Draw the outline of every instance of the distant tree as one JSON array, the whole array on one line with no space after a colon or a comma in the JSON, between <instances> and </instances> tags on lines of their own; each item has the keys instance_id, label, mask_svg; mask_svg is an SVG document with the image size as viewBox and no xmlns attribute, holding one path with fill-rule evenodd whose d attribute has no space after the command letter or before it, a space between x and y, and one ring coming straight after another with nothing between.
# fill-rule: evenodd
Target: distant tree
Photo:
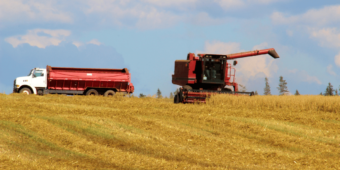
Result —
<instances>
[{"instance_id":1,"label":"distant tree","mask_svg":"<svg viewBox=\"0 0 340 170\"><path fill-rule=\"evenodd\" d=\"M139 96L139 98L143 98L147 96L142 93L140 93Z\"/></svg>"},{"instance_id":2,"label":"distant tree","mask_svg":"<svg viewBox=\"0 0 340 170\"><path fill-rule=\"evenodd\" d=\"M285 95L289 93L287 86L287 84L286 80L283 79L283 76L280 76L279 83L279 87L276 88L279 90L280 95Z\"/></svg>"},{"instance_id":3,"label":"distant tree","mask_svg":"<svg viewBox=\"0 0 340 170\"><path fill-rule=\"evenodd\" d=\"M301 94L297 91L299 90L296 90L295 95L299 95Z\"/></svg>"},{"instance_id":4,"label":"distant tree","mask_svg":"<svg viewBox=\"0 0 340 170\"><path fill-rule=\"evenodd\" d=\"M257 89L254 93L254 95L258 95Z\"/></svg>"},{"instance_id":5,"label":"distant tree","mask_svg":"<svg viewBox=\"0 0 340 170\"><path fill-rule=\"evenodd\" d=\"M326 96L332 96L335 94L333 93L334 91L333 87L330 82L329 85L328 85L324 94Z\"/></svg>"},{"instance_id":6,"label":"distant tree","mask_svg":"<svg viewBox=\"0 0 340 170\"><path fill-rule=\"evenodd\" d=\"M335 96L338 96L338 89L336 89L335 92Z\"/></svg>"},{"instance_id":7,"label":"distant tree","mask_svg":"<svg viewBox=\"0 0 340 170\"><path fill-rule=\"evenodd\" d=\"M323 95L322 92L318 95Z\"/></svg>"},{"instance_id":8,"label":"distant tree","mask_svg":"<svg viewBox=\"0 0 340 170\"><path fill-rule=\"evenodd\" d=\"M246 92L246 87L243 85L239 84L240 88L239 91L244 92Z\"/></svg>"},{"instance_id":9,"label":"distant tree","mask_svg":"<svg viewBox=\"0 0 340 170\"><path fill-rule=\"evenodd\" d=\"M157 98L161 99L162 98L162 94L159 88L158 88L156 96L157 96Z\"/></svg>"},{"instance_id":10,"label":"distant tree","mask_svg":"<svg viewBox=\"0 0 340 170\"><path fill-rule=\"evenodd\" d=\"M171 91L169 98L172 98L170 99L174 98L174 96L172 92Z\"/></svg>"},{"instance_id":11,"label":"distant tree","mask_svg":"<svg viewBox=\"0 0 340 170\"><path fill-rule=\"evenodd\" d=\"M265 78L265 82L264 95L271 95L270 87L268 82L268 78L266 76Z\"/></svg>"}]
</instances>

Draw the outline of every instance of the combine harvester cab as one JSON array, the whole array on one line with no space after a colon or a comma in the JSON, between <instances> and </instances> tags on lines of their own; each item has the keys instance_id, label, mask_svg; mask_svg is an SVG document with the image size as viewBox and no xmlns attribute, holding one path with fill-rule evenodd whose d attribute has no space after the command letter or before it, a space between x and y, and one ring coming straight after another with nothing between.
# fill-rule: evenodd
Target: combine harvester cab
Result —
<instances>
[{"instance_id":1,"label":"combine harvester cab","mask_svg":"<svg viewBox=\"0 0 340 170\"><path fill-rule=\"evenodd\" d=\"M196 57L194 53L189 53L186 60L175 60L175 71L172 77L172 83L178 85L182 86L177 93L174 98L174 103L182 103L205 102L206 98L214 94L234 94L253 95L255 92L238 92L238 85L235 81L235 74L236 70L231 64L226 61L229 60L234 60L233 65L235 66L238 62L234 59L256 56L265 54L269 54L271 56L275 59L279 57L274 48L269 48L271 49L258 50L239 53L229 54L199 54Z\"/></svg>"}]
</instances>

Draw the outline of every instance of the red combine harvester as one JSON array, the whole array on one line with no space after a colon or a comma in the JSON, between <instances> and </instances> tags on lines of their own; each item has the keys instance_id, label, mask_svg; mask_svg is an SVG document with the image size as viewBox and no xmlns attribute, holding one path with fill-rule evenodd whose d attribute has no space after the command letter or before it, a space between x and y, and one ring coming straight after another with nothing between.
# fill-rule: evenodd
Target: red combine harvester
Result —
<instances>
[{"instance_id":1,"label":"red combine harvester","mask_svg":"<svg viewBox=\"0 0 340 170\"><path fill-rule=\"evenodd\" d=\"M274 58L279 58L279 56L276 52L274 48L269 49L259 50L224 55L220 54L199 54L196 57L194 53L189 53L187 56L187 60L175 60L175 73L172 77L172 83L178 85L182 86L179 91L174 98L174 103L182 103L205 102L205 99L213 94L218 94L222 93L229 94L238 94L253 95L255 92L238 92L238 85L235 81L235 73L236 71L227 60L234 60L234 66L238 63L233 59L256 56L266 54L268 54Z\"/></svg>"}]
</instances>

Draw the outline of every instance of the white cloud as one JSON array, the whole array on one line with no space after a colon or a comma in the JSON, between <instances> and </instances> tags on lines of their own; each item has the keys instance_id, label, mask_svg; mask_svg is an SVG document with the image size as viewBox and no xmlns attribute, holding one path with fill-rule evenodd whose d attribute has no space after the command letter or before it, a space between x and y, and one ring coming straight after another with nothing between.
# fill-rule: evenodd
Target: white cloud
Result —
<instances>
[{"instance_id":1,"label":"white cloud","mask_svg":"<svg viewBox=\"0 0 340 170\"><path fill-rule=\"evenodd\" d=\"M288 73L295 73L299 71L296 69L291 69L293 70L288 70Z\"/></svg>"},{"instance_id":2,"label":"white cloud","mask_svg":"<svg viewBox=\"0 0 340 170\"><path fill-rule=\"evenodd\" d=\"M98 39L94 39L86 43L88 44L92 44L100 46L102 43L97 40Z\"/></svg>"},{"instance_id":3,"label":"white cloud","mask_svg":"<svg viewBox=\"0 0 340 170\"><path fill-rule=\"evenodd\" d=\"M4 22L5 21L10 22L17 21L15 22L22 21L20 22L33 21L38 22L55 21L65 23L71 23L73 20L69 13L65 12L60 9L58 9L57 1L42 1L26 0L28 1L22 0L1 0L0 3L0 21Z\"/></svg>"},{"instance_id":4,"label":"white cloud","mask_svg":"<svg viewBox=\"0 0 340 170\"><path fill-rule=\"evenodd\" d=\"M209 23L219 24L225 22L227 17L224 15L217 16L212 8L206 8L206 6L219 6L225 10L239 10L239 8L252 8L256 5L261 5L275 2L280 0L215 0L211 1L197 0L140 0L136 1L128 0L76 0L72 1L44 0L0 0L0 26L10 23L19 24L36 22L34 23L55 22L67 23L80 22L89 22L94 21L98 25L104 25L144 29L164 28L172 26L181 22L189 22L202 24L206 21Z\"/></svg>"},{"instance_id":5,"label":"white cloud","mask_svg":"<svg viewBox=\"0 0 340 170\"><path fill-rule=\"evenodd\" d=\"M154 8L155 9L152 9L146 13L143 10L139 15L139 19L136 23L135 26L138 28L143 29L158 28L162 28L171 26L175 24L183 19L181 16L166 12L161 12Z\"/></svg>"},{"instance_id":6,"label":"white cloud","mask_svg":"<svg viewBox=\"0 0 340 170\"><path fill-rule=\"evenodd\" d=\"M292 70L288 70L288 73L293 74L293 75L296 79L298 81L306 82L311 83L322 84L322 83L316 76L312 76L307 73L309 72L303 71L299 71L298 69L294 69ZM328 70L328 67L327 68Z\"/></svg>"},{"instance_id":7,"label":"white cloud","mask_svg":"<svg viewBox=\"0 0 340 170\"><path fill-rule=\"evenodd\" d=\"M251 6L255 4L267 4L279 1L281 0L214 0L213 2L217 3L218 4L225 10L230 10L242 8Z\"/></svg>"},{"instance_id":8,"label":"white cloud","mask_svg":"<svg viewBox=\"0 0 340 170\"><path fill-rule=\"evenodd\" d=\"M325 28L323 29L318 29L320 30L314 29L310 29L309 28L311 37L319 40L321 46L330 47L340 47L340 31L337 30L337 28Z\"/></svg>"},{"instance_id":9,"label":"white cloud","mask_svg":"<svg viewBox=\"0 0 340 170\"><path fill-rule=\"evenodd\" d=\"M278 24L296 24L303 25L305 24L317 26L322 26L335 23L339 23L340 21L340 5L335 5L333 6L327 6L321 9L312 9L302 14L293 16L288 16L280 12L274 12L271 16L273 23Z\"/></svg>"},{"instance_id":10,"label":"white cloud","mask_svg":"<svg viewBox=\"0 0 340 170\"><path fill-rule=\"evenodd\" d=\"M314 83L316 83L320 85L323 83L315 76L311 76L306 73L307 72L302 72L301 78L303 78L300 80L307 82Z\"/></svg>"},{"instance_id":11,"label":"white cloud","mask_svg":"<svg viewBox=\"0 0 340 170\"><path fill-rule=\"evenodd\" d=\"M93 39L89 41L85 43L87 44L91 44L98 45L98 46L102 45L102 43L96 39ZM72 45L73 44L74 45L78 48L84 45L84 43L79 41L73 41Z\"/></svg>"},{"instance_id":12,"label":"white cloud","mask_svg":"<svg viewBox=\"0 0 340 170\"><path fill-rule=\"evenodd\" d=\"M340 66L340 52L339 54L335 56L335 63L339 68Z\"/></svg>"},{"instance_id":13,"label":"white cloud","mask_svg":"<svg viewBox=\"0 0 340 170\"><path fill-rule=\"evenodd\" d=\"M241 51L240 46L240 44L234 42L228 43L217 41L209 42L208 40L205 44L204 52L197 52L200 53L207 53L224 54L228 54L235 53Z\"/></svg>"},{"instance_id":14,"label":"white cloud","mask_svg":"<svg viewBox=\"0 0 340 170\"><path fill-rule=\"evenodd\" d=\"M29 30L26 35L21 35L9 37L4 40L9 43L15 48L19 45L27 43L28 44L32 46L35 46L39 48L44 48L51 45L58 46L65 38L71 34L71 32L67 30L57 30L39 29L35 29L33 30Z\"/></svg>"},{"instance_id":15,"label":"white cloud","mask_svg":"<svg viewBox=\"0 0 340 170\"><path fill-rule=\"evenodd\" d=\"M201 25L206 26L217 25L223 23L224 23L229 20L227 19L229 18L214 18L209 15L209 13L205 12L201 12L197 14L192 16L193 17L188 18L188 21L196 25Z\"/></svg>"},{"instance_id":16,"label":"white cloud","mask_svg":"<svg viewBox=\"0 0 340 170\"><path fill-rule=\"evenodd\" d=\"M281 1L283 0L248 0L248 2L251 2L263 4L267 4Z\"/></svg>"},{"instance_id":17,"label":"white cloud","mask_svg":"<svg viewBox=\"0 0 340 170\"><path fill-rule=\"evenodd\" d=\"M278 70L278 66L276 65L275 60L271 57L267 55L262 55L264 56L255 56L238 60L240 63L236 66L237 70L236 74L237 72L236 78L238 83L242 84L247 85L248 80L252 78L259 78L262 76L270 77ZM237 53L240 52L245 51L240 48L240 44L238 43L233 43L235 42L227 43L218 41L214 41L212 42L206 42L205 45L204 53L225 54ZM253 49L257 49L259 50L261 49L268 48L268 43L264 42L264 43L254 46Z\"/></svg>"},{"instance_id":18,"label":"white cloud","mask_svg":"<svg viewBox=\"0 0 340 170\"><path fill-rule=\"evenodd\" d=\"M310 33L311 37L318 40L320 46L331 48L338 49L340 48L340 31L336 28L326 28L322 29L318 29L320 30L314 29L310 29ZM334 61L337 66L340 67L340 53L334 57ZM327 68L328 70L328 67Z\"/></svg>"},{"instance_id":19,"label":"white cloud","mask_svg":"<svg viewBox=\"0 0 340 170\"><path fill-rule=\"evenodd\" d=\"M336 76L337 75L333 70L332 71L333 67L331 64L327 66L327 70L329 74Z\"/></svg>"},{"instance_id":20,"label":"white cloud","mask_svg":"<svg viewBox=\"0 0 340 170\"><path fill-rule=\"evenodd\" d=\"M193 5L199 1L200 0L161 0L163 1L157 0L141 0L144 2L158 6L163 7L171 7L176 6L174 7L182 8L184 6L189 6Z\"/></svg>"},{"instance_id":21,"label":"white cloud","mask_svg":"<svg viewBox=\"0 0 340 170\"><path fill-rule=\"evenodd\" d=\"M83 45L83 43L78 41L74 41L72 44L76 46L78 48Z\"/></svg>"},{"instance_id":22,"label":"white cloud","mask_svg":"<svg viewBox=\"0 0 340 170\"><path fill-rule=\"evenodd\" d=\"M332 6L326 6L322 8L318 9L311 9L302 14L289 16L289 15L278 12L274 12L271 16L272 22L276 24L283 24L289 26L289 30L286 31L288 35L292 37L294 32L298 32L302 34L307 33L311 39L317 40L320 46L330 48L339 49L340 45L340 31L338 28L340 25L340 5L334 5ZM338 55L334 58L336 66L340 67L340 57Z\"/></svg>"},{"instance_id":23,"label":"white cloud","mask_svg":"<svg viewBox=\"0 0 340 170\"><path fill-rule=\"evenodd\" d=\"M253 48L253 50L258 50L265 49L269 47L267 42L265 42L258 45L255 45Z\"/></svg>"},{"instance_id":24,"label":"white cloud","mask_svg":"<svg viewBox=\"0 0 340 170\"><path fill-rule=\"evenodd\" d=\"M225 10L227 10L237 8L244 7L245 5L245 4L243 0L215 0L213 1L217 3Z\"/></svg>"},{"instance_id":25,"label":"white cloud","mask_svg":"<svg viewBox=\"0 0 340 170\"><path fill-rule=\"evenodd\" d=\"M331 6L326 6L320 9L311 9L304 13L299 15L295 15L289 16L279 12L275 12L271 15L271 19L273 23L287 25L292 27L286 31L288 36L293 36L293 28L296 29L295 31L307 32L311 38L318 39L321 45L327 47L340 47L340 32L337 27L340 26L340 5L335 5Z\"/></svg>"},{"instance_id":26,"label":"white cloud","mask_svg":"<svg viewBox=\"0 0 340 170\"><path fill-rule=\"evenodd\" d=\"M293 37L294 33L292 30L287 30L286 32L288 36Z\"/></svg>"},{"instance_id":27,"label":"white cloud","mask_svg":"<svg viewBox=\"0 0 340 170\"><path fill-rule=\"evenodd\" d=\"M167 27L172 25L182 20L184 18L178 14L170 12L166 10L162 10L162 8L158 8L152 5L147 4L133 1L118 1L96 0L86 0L86 8L83 9L87 15L101 15L103 19L103 22L107 23L111 23L118 26L125 26L129 25L135 27L143 29L150 28L156 28Z\"/></svg>"}]
</instances>

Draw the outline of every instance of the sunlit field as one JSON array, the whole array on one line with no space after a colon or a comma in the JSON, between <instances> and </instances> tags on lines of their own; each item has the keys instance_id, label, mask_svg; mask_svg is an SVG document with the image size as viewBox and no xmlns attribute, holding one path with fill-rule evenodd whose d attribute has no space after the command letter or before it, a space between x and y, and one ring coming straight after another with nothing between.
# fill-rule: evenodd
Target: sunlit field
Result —
<instances>
[{"instance_id":1,"label":"sunlit field","mask_svg":"<svg viewBox=\"0 0 340 170\"><path fill-rule=\"evenodd\" d=\"M119 96L111 98L101 97L51 95L43 96L14 94L8 95L0 94L0 169L177 169L338 169L340 165L340 97L310 96L232 96L222 95L213 97L205 104L173 104L172 99L136 98L130 98Z\"/></svg>"}]
</instances>

